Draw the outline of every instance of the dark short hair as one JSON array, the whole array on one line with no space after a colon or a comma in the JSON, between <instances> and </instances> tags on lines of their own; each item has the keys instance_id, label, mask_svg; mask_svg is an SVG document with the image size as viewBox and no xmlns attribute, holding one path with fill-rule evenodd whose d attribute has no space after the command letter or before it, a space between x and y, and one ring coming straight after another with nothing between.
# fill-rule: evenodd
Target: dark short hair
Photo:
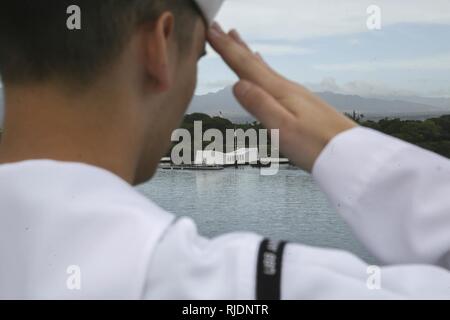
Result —
<instances>
[{"instance_id":1,"label":"dark short hair","mask_svg":"<svg viewBox=\"0 0 450 320\"><path fill-rule=\"evenodd\" d=\"M97 74L113 63L119 56L136 28L146 22L154 21L166 10L174 12L176 33L181 48L189 47L196 19L200 13L193 0L4 0L0 0L0 75L5 83L21 84L55 78L79 84L93 80ZM80 6L82 26L80 30L68 30L67 19L71 16L67 12L67 8L72 5Z\"/></svg>"}]
</instances>

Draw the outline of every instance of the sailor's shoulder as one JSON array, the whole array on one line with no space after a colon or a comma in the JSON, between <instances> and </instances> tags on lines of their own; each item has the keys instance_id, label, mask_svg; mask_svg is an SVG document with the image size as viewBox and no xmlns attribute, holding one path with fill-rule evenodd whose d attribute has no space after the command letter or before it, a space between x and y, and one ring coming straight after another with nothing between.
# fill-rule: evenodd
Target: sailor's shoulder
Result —
<instances>
[{"instance_id":1,"label":"sailor's shoulder","mask_svg":"<svg viewBox=\"0 0 450 320\"><path fill-rule=\"evenodd\" d=\"M248 232L234 232L210 238L199 235L196 225L192 219L187 217L183 217L176 220L165 232L156 246L149 265L147 282L149 288L144 294L144 298L151 299L230 299L234 298L249 299L254 299L254 290L255 286L258 254L262 239L260 235Z\"/></svg>"}]
</instances>

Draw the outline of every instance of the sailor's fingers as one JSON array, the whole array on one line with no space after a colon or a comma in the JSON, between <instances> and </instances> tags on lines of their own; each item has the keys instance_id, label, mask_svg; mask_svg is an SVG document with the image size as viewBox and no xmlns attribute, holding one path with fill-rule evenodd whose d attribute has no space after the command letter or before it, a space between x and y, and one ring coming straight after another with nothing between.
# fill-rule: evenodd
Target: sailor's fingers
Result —
<instances>
[{"instance_id":1,"label":"sailor's fingers","mask_svg":"<svg viewBox=\"0 0 450 320\"><path fill-rule=\"evenodd\" d=\"M259 52L253 52L251 48L248 45L242 38L239 33L236 29L232 29L228 34L230 37L246 49L250 52L252 52L258 60L258 61L262 63L268 68L272 71L274 70L267 64L267 63Z\"/></svg>"},{"instance_id":2,"label":"sailor's fingers","mask_svg":"<svg viewBox=\"0 0 450 320\"><path fill-rule=\"evenodd\" d=\"M259 52L257 52L255 53L256 57L260 60L259 61L267 65L268 66L266 62L262 56Z\"/></svg>"},{"instance_id":3,"label":"sailor's fingers","mask_svg":"<svg viewBox=\"0 0 450 320\"><path fill-rule=\"evenodd\" d=\"M212 47L221 55L224 60L237 75L241 78L249 81L258 85L263 89L276 98L291 94L295 87L293 83L282 77L269 68L265 64L261 63L260 59L248 49L248 45L244 46L233 37L226 33L215 23L208 33L208 39Z\"/></svg>"},{"instance_id":4,"label":"sailor's fingers","mask_svg":"<svg viewBox=\"0 0 450 320\"><path fill-rule=\"evenodd\" d=\"M255 52L255 55L260 62L262 63L269 69L273 72L275 72L272 68L266 61L262 55L258 52Z\"/></svg>"},{"instance_id":5,"label":"sailor's fingers","mask_svg":"<svg viewBox=\"0 0 450 320\"><path fill-rule=\"evenodd\" d=\"M274 99L270 94L257 85L245 80L240 80L234 87L234 93L237 99L243 107L259 120L267 129L279 129L287 127L295 121L295 119L291 113Z\"/></svg>"},{"instance_id":6,"label":"sailor's fingers","mask_svg":"<svg viewBox=\"0 0 450 320\"><path fill-rule=\"evenodd\" d=\"M230 37L238 43L249 51L251 52L251 50L249 46L247 44L242 38L236 29L232 29L228 34Z\"/></svg>"}]
</instances>

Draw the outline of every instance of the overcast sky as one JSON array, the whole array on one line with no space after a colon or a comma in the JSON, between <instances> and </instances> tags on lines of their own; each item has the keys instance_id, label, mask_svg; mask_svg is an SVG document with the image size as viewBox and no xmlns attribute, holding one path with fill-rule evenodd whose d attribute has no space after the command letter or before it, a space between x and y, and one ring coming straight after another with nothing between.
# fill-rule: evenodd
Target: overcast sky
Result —
<instances>
[{"instance_id":1,"label":"overcast sky","mask_svg":"<svg viewBox=\"0 0 450 320\"><path fill-rule=\"evenodd\" d=\"M450 97L450 0L255 0L226 0L217 20L227 29L235 26L255 50L260 52L271 65L283 74L317 91L329 91L366 96L385 96L408 95ZM200 63L199 82L196 94L214 92L234 83L236 79L216 54L211 51ZM369 30L366 23L369 16L366 9L371 5L377 5L381 8L382 30Z\"/></svg>"},{"instance_id":2,"label":"overcast sky","mask_svg":"<svg viewBox=\"0 0 450 320\"><path fill-rule=\"evenodd\" d=\"M236 27L254 49L261 52L268 62L283 74L316 90L323 90L368 96L418 95L425 96L450 96L450 0L339 0L227 0L217 20L227 28ZM217 55L211 53L201 61L197 94L213 92L233 83L237 78L226 68ZM382 30L368 30L367 25L368 14L366 9L372 4L381 7Z\"/></svg>"}]
</instances>

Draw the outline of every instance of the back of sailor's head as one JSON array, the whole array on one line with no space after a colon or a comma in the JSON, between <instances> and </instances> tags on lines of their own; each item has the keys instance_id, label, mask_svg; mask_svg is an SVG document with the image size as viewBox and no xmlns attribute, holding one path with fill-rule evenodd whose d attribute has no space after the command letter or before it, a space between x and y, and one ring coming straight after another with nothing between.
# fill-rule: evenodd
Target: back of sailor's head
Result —
<instances>
[{"instance_id":1,"label":"back of sailor's head","mask_svg":"<svg viewBox=\"0 0 450 320\"><path fill-rule=\"evenodd\" d=\"M141 23L155 20L165 11L171 11L175 17L175 30L182 51L189 47L195 24L201 15L209 25L217 13L223 0L104 0L100 1L84 0L42 0L14 1L0 1L0 73L4 82L19 84L38 81L55 76L64 80L81 83L86 83L93 79L101 70L105 69L119 56L133 31ZM72 31L67 29L68 8L76 4L81 10L81 30Z\"/></svg>"}]
</instances>

